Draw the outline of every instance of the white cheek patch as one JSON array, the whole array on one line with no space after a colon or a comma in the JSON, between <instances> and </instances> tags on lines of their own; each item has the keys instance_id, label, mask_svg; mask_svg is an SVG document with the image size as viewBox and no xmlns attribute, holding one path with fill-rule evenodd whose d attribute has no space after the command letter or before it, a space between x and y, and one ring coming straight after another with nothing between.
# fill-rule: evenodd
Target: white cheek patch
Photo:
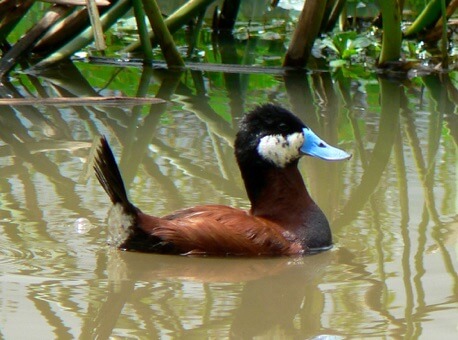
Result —
<instances>
[{"instance_id":1,"label":"white cheek patch","mask_svg":"<svg viewBox=\"0 0 458 340\"><path fill-rule=\"evenodd\" d=\"M269 135L261 138L257 148L258 154L265 159L273 163L279 167L283 167L294 160L299 158L301 156L299 148L300 149L304 142L304 136L302 132L298 132L287 136L277 135Z\"/></svg>"}]
</instances>

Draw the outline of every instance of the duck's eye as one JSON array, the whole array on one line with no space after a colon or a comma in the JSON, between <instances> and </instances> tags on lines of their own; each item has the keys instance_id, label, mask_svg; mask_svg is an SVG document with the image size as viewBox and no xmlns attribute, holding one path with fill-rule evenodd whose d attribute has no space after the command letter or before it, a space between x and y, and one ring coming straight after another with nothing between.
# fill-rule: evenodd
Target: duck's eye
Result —
<instances>
[{"instance_id":1,"label":"duck's eye","mask_svg":"<svg viewBox=\"0 0 458 340\"><path fill-rule=\"evenodd\" d=\"M282 132L286 132L288 131L288 127L286 123L280 123L278 126L279 130Z\"/></svg>"}]
</instances>

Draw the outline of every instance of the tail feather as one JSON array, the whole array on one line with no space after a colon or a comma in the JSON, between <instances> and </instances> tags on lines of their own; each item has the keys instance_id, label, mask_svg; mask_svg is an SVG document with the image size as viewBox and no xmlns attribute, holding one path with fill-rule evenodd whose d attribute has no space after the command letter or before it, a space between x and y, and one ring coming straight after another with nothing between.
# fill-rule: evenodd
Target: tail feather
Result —
<instances>
[{"instance_id":1,"label":"tail feather","mask_svg":"<svg viewBox=\"0 0 458 340\"><path fill-rule=\"evenodd\" d=\"M127 194L121 174L115 158L107 140L104 135L100 139L100 144L97 150L94 166L96 176L102 186L110 198L113 204L119 204L122 206L125 213L131 216L136 216L138 211L136 207L130 203Z\"/></svg>"}]
</instances>

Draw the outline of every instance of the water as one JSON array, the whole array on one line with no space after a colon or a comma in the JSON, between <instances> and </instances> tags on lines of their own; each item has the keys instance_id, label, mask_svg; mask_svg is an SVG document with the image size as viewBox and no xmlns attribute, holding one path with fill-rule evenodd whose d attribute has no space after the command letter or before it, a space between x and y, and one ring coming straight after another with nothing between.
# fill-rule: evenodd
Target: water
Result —
<instances>
[{"instance_id":1,"label":"water","mask_svg":"<svg viewBox=\"0 0 458 340\"><path fill-rule=\"evenodd\" d=\"M292 338L311 339L376 338L456 338L458 317L457 294L457 122L455 109L457 86L454 75L420 77L401 83L371 75L357 81L338 72L286 75L278 72L252 73L186 71L180 73L130 67L119 67L78 63L38 77L21 75L0 87L2 97L123 95L165 98L166 103L140 106L74 105L0 106L0 337L7 338L185 338ZM248 203L233 155L232 144L240 117L257 103L274 102L294 110L321 137L353 154L352 160L335 164L307 158L299 163L311 193L330 220L336 246L330 251L313 256L294 258L196 258L120 252L107 246L106 218L110 202L92 173L84 175L92 140L103 133L112 144L134 203L147 213L162 215L178 208L203 203L218 203L247 208Z\"/></svg>"}]
</instances>

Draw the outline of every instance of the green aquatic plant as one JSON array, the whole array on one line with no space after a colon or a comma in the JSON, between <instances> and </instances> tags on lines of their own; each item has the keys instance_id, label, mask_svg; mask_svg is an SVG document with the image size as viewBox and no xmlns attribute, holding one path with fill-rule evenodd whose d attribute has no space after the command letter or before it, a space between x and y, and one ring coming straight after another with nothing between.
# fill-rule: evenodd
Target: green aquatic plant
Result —
<instances>
[{"instance_id":1,"label":"green aquatic plant","mask_svg":"<svg viewBox=\"0 0 458 340\"><path fill-rule=\"evenodd\" d=\"M362 35L355 31L346 31L326 36L318 41L317 40L316 49L321 51L322 54L329 52L333 54L336 58L331 58L330 62L330 66L335 67L346 65L355 62L363 62L368 57L375 57L375 55L380 49L380 45L374 35ZM371 51L373 52L371 56Z\"/></svg>"}]
</instances>

